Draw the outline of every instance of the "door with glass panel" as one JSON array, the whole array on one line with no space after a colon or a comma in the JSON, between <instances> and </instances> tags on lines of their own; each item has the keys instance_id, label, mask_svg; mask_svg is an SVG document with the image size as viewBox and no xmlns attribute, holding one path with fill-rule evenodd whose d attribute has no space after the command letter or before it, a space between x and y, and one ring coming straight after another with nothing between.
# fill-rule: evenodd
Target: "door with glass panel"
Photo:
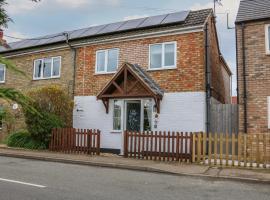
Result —
<instances>
[{"instance_id":1,"label":"door with glass panel","mask_svg":"<svg viewBox=\"0 0 270 200\"><path fill-rule=\"evenodd\" d=\"M133 100L131 101L126 101L126 130L129 131L141 131L141 101L139 100Z\"/></svg>"}]
</instances>

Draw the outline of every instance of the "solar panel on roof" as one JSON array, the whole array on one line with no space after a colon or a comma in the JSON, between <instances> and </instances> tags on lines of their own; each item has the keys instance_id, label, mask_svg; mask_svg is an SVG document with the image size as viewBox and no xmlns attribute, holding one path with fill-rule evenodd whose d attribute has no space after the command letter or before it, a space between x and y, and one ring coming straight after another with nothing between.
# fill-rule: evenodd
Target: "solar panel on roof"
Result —
<instances>
[{"instance_id":1,"label":"solar panel on roof","mask_svg":"<svg viewBox=\"0 0 270 200\"><path fill-rule=\"evenodd\" d=\"M83 28L85 29L74 30L76 31L69 32L69 38L72 39L79 37L85 32L89 30L89 28Z\"/></svg>"},{"instance_id":2,"label":"solar panel on roof","mask_svg":"<svg viewBox=\"0 0 270 200\"><path fill-rule=\"evenodd\" d=\"M124 23L127 23L125 22L116 22L118 23L114 23L106 25L102 30L98 32L98 34L107 33L114 32L118 30Z\"/></svg>"},{"instance_id":3,"label":"solar panel on roof","mask_svg":"<svg viewBox=\"0 0 270 200\"><path fill-rule=\"evenodd\" d=\"M184 22L186 19L189 13L189 11L183 11L181 12L173 13L168 15L161 23L162 24L174 23L178 22L181 23L179 22Z\"/></svg>"},{"instance_id":4,"label":"solar panel on roof","mask_svg":"<svg viewBox=\"0 0 270 200\"><path fill-rule=\"evenodd\" d=\"M140 18L142 19L137 19L126 21L126 23L121 26L118 30L118 31L123 30L127 30L137 28L143 21L147 19L148 18Z\"/></svg>"},{"instance_id":5,"label":"solar panel on roof","mask_svg":"<svg viewBox=\"0 0 270 200\"><path fill-rule=\"evenodd\" d=\"M151 26L159 25L162 21L167 15L167 14L165 15L161 15L157 16L149 17L141 24L140 23L139 28Z\"/></svg>"},{"instance_id":6,"label":"solar panel on roof","mask_svg":"<svg viewBox=\"0 0 270 200\"><path fill-rule=\"evenodd\" d=\"M80 35L79 37L84 37L91 36L96 34L103 29L106 25L99 25L101 26L96 26L88 28L87 31Z\"/></svg>"},{"instance_id":7,"label":"solar panel on roof","mask_svg":"<svg viewBox=\"0 0 270 200\"><path fill-rule=\"evenodd\" d=\"M65 41L66 40L66 36L64 34L62 35L61 35L54 37L50 40L49 39L48 43L52 43L56 42Z\"/></svg>"}]
</instances>

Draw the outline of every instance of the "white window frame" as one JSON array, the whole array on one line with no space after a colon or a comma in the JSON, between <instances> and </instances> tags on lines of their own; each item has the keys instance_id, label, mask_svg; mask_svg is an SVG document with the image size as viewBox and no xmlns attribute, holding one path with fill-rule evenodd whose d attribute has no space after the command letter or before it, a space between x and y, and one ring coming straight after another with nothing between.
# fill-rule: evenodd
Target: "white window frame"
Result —
<instances>
[{"instance_id":1,"label":"white window frame","mask_svg":"<svg viewBox=\"0 0 270 200\"><path fill-rule=\"evenodd\" d=\"M2 81L0 81L0 85L1 83L5 83L6 79L6 65L1 63L1 64L4 68L4 77Z\"/></svg>"},{"instance_id":2,"label":"white window frame","mask_svg":"<svg viewBox=\"0 0 270 200\"><path fill-rule=\"evenodd\" d=\"M112 116L113 120L112 118L112 125L113 129L112 132L122 132L123 130L123 123L124 119L123 121L124 111L124 105L123 107L124 101L121 99L113 99L112 102L113 104L112 108L113 106ZM120 119L121 121L120 130L114 130L113 124L114 122L114 111L115 113L114 109L114 105L115 101L119 101L120 102L121 114L121 119Z\"/></svg>"},{"instance_id":3,"label":"white window frame","mask_svg":"<svg viewBox=\"0 0 270 200\"><path fill-rule=\"evenodd\" d=\"M34 61L33 76L33 80L42 80L51 79L60 78L61 76L62 59L62 57L60 56L56 56L54 57L47 57L39 59L35 59ZM44 63L45 58L46 59L51 59L51 76L49 77L45 77L44 79L43 74L43 68L41 71L41 77L35 77L35 71L36 65L36 61L42 61L42 69L44 66L43 67ZM58 58L60 59L59 74L60 75L54 76L53 75L53 70L54 64L53 60Z\"/></svg>"},{"instance_id":4,"label":"white window frame","mask_svg":"<svg viewBox=\"0 0 270 200\"><path fill-rule=\"evenodd\" d=\"M270 96L268 96L267 99L267 107L268 113L267 111L268 115L268 129L270 129Z\"/></svg>"},{"instance_id":5,"label":"white window frame","mask_svg":"<svg viewBox=\"0 0 270 200\"><path fill-rule=\"evenodd\" d=\"M269 32L270 24L266 24L265 27L265 42L266 54L269 55L270 55L270 46L269 41L270 43Z\"/></svg>"},{"instance_id":6,"label":"white window frame","mask_svg":"<svg viewBox=\"0 0 270 200\"><path fill-rule=\"evenodd\" d=\"M173 42L168 42L158 43L150 44L149 47L149 57L148 70L152 71L161 70L172 69L176 69L177 67L177 42L175 41L171 41ZM151 47L155 45L162 45L162 66L159 68L151 68ZM175 47L174 52L174 65L170 66L165 66L165 45L167 44L174 44Z\"/></svg>"},{"instance_id":7,"label":"white window frame","mask_svg":"<svg viewBox=\"0 0 270 200\"><path fill-rule=\"evenodd\" d=\"M95 69L95 73L98 74L111 74L116 72L119 66L119 52L120 52L119 48L110 48L112 49L108 49L100 50L96 51L96 56ZM111 72L108 72L107 68L108 66L108 52L111 50L117 50L117 63L116 70ZM98 60L98 53L102 53L100 52L105 52L105 64L104 71L98 71L98 64L97 66Z\"/></svg>"}]
</instances>

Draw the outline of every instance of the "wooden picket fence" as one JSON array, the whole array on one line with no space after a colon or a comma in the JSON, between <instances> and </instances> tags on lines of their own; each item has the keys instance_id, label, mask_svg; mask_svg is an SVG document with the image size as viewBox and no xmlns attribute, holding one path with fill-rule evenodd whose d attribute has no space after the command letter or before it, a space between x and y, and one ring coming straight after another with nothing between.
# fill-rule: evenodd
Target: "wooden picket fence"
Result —
<instances>
[{"instance_id":1,"label":"wooden picket fence","mask_svg":"<svg viewBox=\"0 0 270 200\"><path fill-rule=\"evenodd\" d=\"M66 153L73 153L84 154L99 155L100 153L100 130L85 129L63 128L52 129L52 134L51 141L49 146L49 150L54 151Z\"/></svg>"},{"instance_id":2,"label":"wooden picket fence","mask_svg":"<svg viewBox=\"0 0 270 200\"><path fill-rule=\"evenodd\" d=\"M148 131L150 132L133 132L125 131L124 136L124 155L125 157L150 160L169 161L187 162L191 162L192 158L192 152L191 154L192 146L192 133L166 132Z\"/></svg>"},{"instance_id":3,"label":"wooden picket fence","mask_svg":"<svg viewBox=\"0 0 270 200\"><path fill-rule=\"evenodd\" d=\"M259 167L270 168L270 134L225 134L209 133L208 135L205 133L199 133L197 134L193 134L192 161L203 164L214 165L219 165L245 167Z\"/></svg>"}]
</instances>

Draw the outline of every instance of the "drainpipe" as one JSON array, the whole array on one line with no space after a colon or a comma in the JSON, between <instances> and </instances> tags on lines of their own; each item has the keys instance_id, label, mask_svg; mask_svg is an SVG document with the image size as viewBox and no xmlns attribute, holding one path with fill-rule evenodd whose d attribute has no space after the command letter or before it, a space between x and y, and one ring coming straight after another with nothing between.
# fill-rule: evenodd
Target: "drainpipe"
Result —
<instances>
[{"instance_id":1,"label":"drainpipe","mask_svg":"<svg viewBox=\"0 0 270 200\"><path fill-rule=\"evenodd\" d=\"M75 95L75 88L76 72L76 62L77 52L75 48L73 47L72 46L69 41L69 35L66 31L65 33L63 33L66 38L66 43L70 48L72 52L73 64L73 88L72 95L73 99Z\"/></svg>"},{"instance_id":2,"label":"drainpipe","mask_svg":"<svg viewBox=\"0 0 270 200\"><path fill-rule=\"evenodd\" d=\"M244 92L243 97L244 103L243 101L244 105L244 133L247 133L247 91L246 86L247 88L246 83L246 60L245 43L245 24L243 23L241 24L242 36L242 57L243 61L242 59L243 65L243 92Z\"/></svg>"},{"instance_id":3,"label":"drainpipe","mask_svg":"<svg viewBox=\"0 0 270 200\"><path fill-rule=\"evenodd\" d=\"M210 128L210 107L211 89L211 73L210 69L209 54L209 47L210 49L208 38L208 28L209 24L207 23L206 23L204 31L205 33L205 79L206 83L205 87L206 93L206 132L208 135Z\"/></svg>"}]
</instances>

